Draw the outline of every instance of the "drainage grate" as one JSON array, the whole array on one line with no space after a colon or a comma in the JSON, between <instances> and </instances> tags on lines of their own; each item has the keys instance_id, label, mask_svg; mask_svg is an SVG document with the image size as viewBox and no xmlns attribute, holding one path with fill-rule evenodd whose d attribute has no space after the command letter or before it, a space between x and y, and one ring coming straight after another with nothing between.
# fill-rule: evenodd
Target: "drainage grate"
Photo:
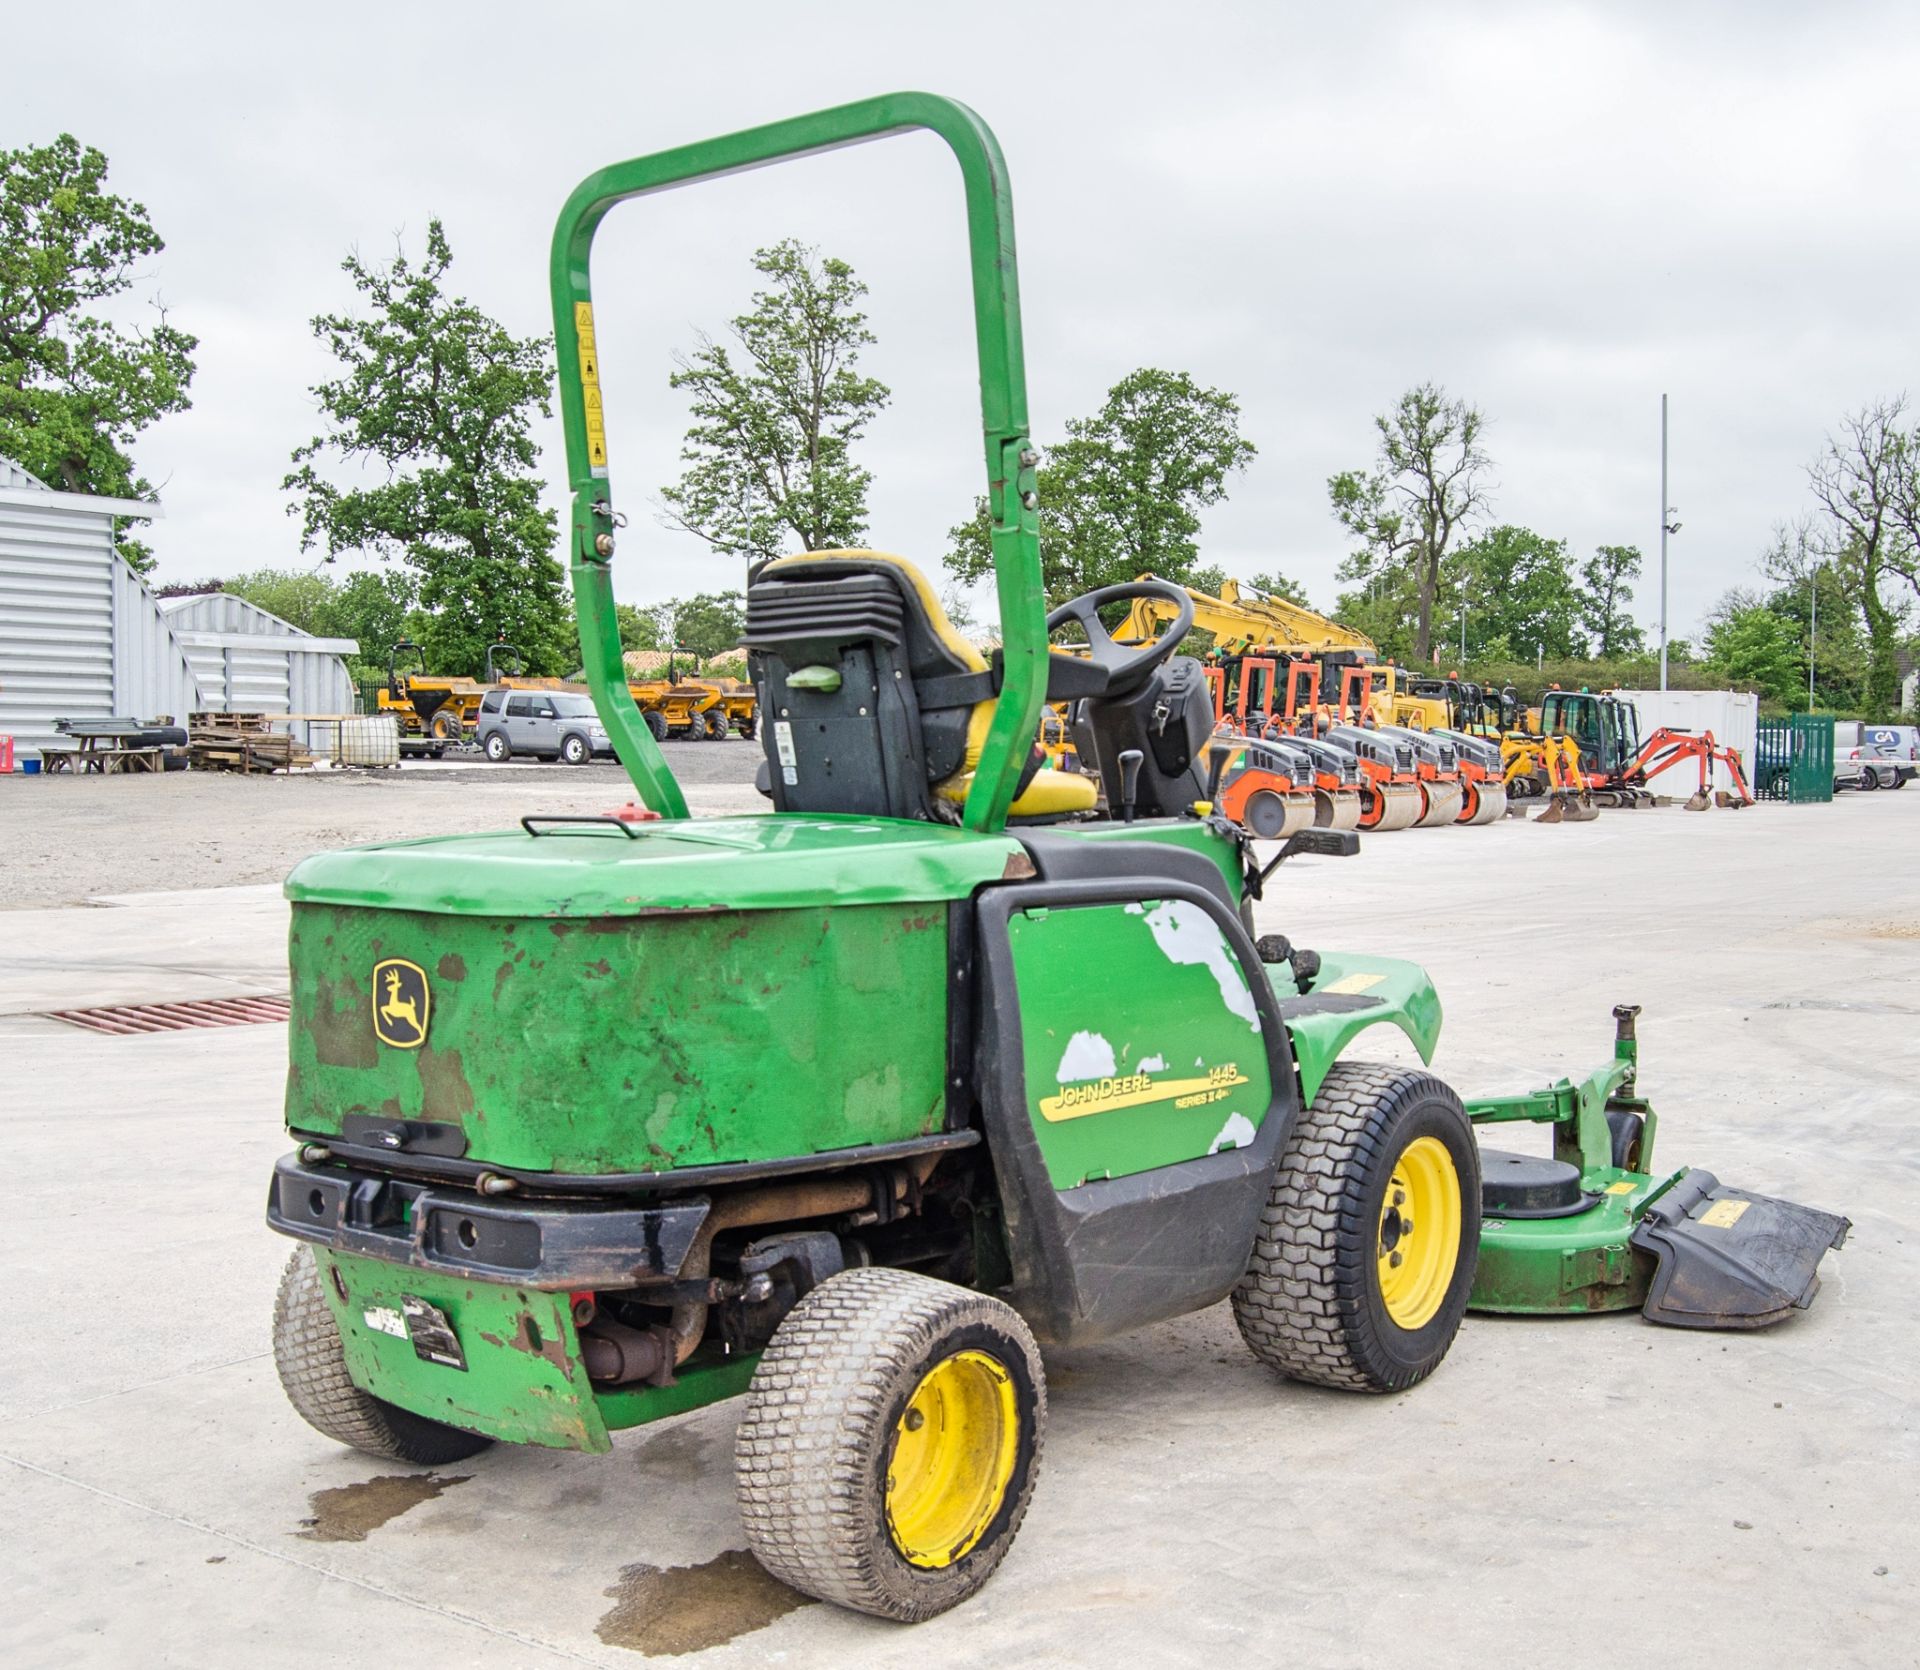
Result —
<instances>
[{"instance_id":1,"label":"drainage grate","mask_svg":"<svg viewBox=\"0 0 1920 1670\"><path fill-rule=\"evenodd\" d=\"M288 997L250 997L107 1007L50 1012L51 1017L85 1029L112 1035L123 1035L287 1021L291 1002Z\"/></svg>"}]
</instances>

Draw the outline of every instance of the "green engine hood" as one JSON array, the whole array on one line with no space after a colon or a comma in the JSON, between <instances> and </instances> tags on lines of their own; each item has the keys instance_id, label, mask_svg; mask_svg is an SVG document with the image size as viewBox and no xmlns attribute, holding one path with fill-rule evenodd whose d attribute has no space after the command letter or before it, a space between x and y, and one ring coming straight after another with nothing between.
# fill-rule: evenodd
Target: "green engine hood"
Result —
<instances>
[{"instance_id":1,"label":"green engine hood","mask_svg":"<svg viewBox=\"0 0 1920 1670\"><path fill-rule=\"evenodd\" d=\"M296 904L325 904L445 914L535 918L629 916L664 910L748 910L929 901L965 897L983 883L1032 873L1023 850L1014 838L919 822L826 815L786 816L768 814L715 819L654 821L617 828L610 824L536 824L542 833L508 832L387 842L317 854L303 861L286 881L286 896Z\"/></svg>"}]
</instances>

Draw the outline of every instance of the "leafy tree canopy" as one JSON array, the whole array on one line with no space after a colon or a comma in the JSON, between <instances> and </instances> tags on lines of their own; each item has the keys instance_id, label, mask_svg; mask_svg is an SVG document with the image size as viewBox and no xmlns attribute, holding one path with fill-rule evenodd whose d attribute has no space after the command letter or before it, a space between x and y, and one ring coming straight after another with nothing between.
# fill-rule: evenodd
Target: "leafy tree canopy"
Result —
<instances>
[{"instance_id":1,"label":"leafy tree canopy","mask_svg":"<svg viewBox=\"0 0 1920 1670\"><path fill-rule=\"evenodd\" d=\"M107 157L64 133L50 145L0 152L0 453L58 490L149 500L157 494L130 456L136 435L162 417L188 408L197 339L172 325L158 302L149 328L130 328L111 322L95 310L135 287L137 264L165 248L144 207L106 190ZM149 572L155 561L148 547L122 535L119 551L136 570Z\"/></svg>"},{"instance_id":2,"label":"leafy tree canopy","mask_svg":"<svg viewBox=\"0 0 1920 1670\"><path fill-rule=\"evenodd\" d=\"M1362 587L1376 616L1390 603L1411 606L1411 620L1382 621L1381 642L1410 640L1410 657L1421 664L1432 660L1445 564L1457 536L1487 511L1491 461L1480 443L1486 421L1481 411L1428 382L1403 393L1392 412L1375 417L1378 446L1374 468L1341 472L1328 480L1329 501L1335 518L1360 542L1341 565L1339 578Z\"/></svg>"},{"instance_id":3,"label":"leafy tree canopy","mask_svg":"<svg viewBox=\"0 0 1920 1670\"><path fill-rule=\"evenodd\" d=\"M1562 658L1578 653L1578 598L1565 542L1547 538L1529 529L1509 525L1494 528L1458 552L1453 575L1455 594L1464 606L1467 658L1540 660L1544 657ZM1459 639L1449 636L1446 651L1451 654Z\"/></svg>"},{"instance_id":4,"label":"leafy tree canopy","mask_svg":"<svg viewBox=\"0 0 1920 1670\"><path fill-rule=\"evenodd\" d=\"M1636 546L1601 545L1581 566L1581 585L1577 596L1578 624L1587 636L1590 654L1603 659L1640 653L1645 647L1644 633L1630 613L1633 596L1632 582L1642 575L1642 557Z\"/></svg>"},{"instance_id":5,"label":"leafy tree canopy","mask_svg":"<svg viewBox=\"0 0 1920 1670\"><path fill-rule=\"evenodd\" d=\"M790 238L756 252L752 264L769 285L753 294L751 311L732 320L733 347L705 336L669 379L673 390L690 390L692 423L682 444L682 476L662 491L668 523L696 534L716 550L754 561L788 552L858 546L867 532L869 472L854 462L853 447L891 396L886 385L857 371L860 350L876 341L858 304L867 292L850 265Z\"/></svg>"},{"instance_id":6,"label":"leafy tree canopy","mask_svg":"<svg viewBox=\"0 0 1920 1670\"><path fill-rule=\"evenodd\" d=\"M744 597L739 593L701 594L672 605L673 647L687 649L704 662L736 649L744 629Z\"/></svg>"},{"instance_id":7,"label":"leafy tree canopy","mask_svg":"<svg viewBox=\"0 0 1920 1670\"><path fill-rule=\"evenodd\" d=\"M329 560L351 550L398 558L417 573L428 663L437 672L478 672L488 644L503 636L524 651L531 674L558 673L577 658L563 572L553 557L555 514L541 506L531 419L550 415L551 343L547 337L518 338L444 285L453 255L439 219L429 221L424 259L415 264L402 248L383 266L350 254L342 265L363 300L364 312L315 317L312 331L341 365L341 375L314 388L327 427L292 455L296 467L283 481L302 520L302 549L321 547ZM318 466L329 457L353 479L345 486Z\"/></svg>"},{"instance_id":8,"label":"leafy tree canopy","mask_svg":"<svg viewBox=\"0 0 1920 1670\"><path fill-rule=\"evenodd\" d=\"M1089 418L1067 420L1066 439L1044 450L1037 474L1044 588L1049 605L1148 572L1179 583L1191 583L1197 571L1200 512L1226 498L1228 478L1246 467L1258 450L1240 434L1238 401L1227 391L1203 387L1187 374L1142 367L1112 386L1100 410ZM951 530L946 566L963 583L977 582L993 573L987 501L981 498L971 519Z\"/></svg>"},{"instance_id":9,"label":"leafy tree canopy","mask_svg":"<svg viewBox=\"0 0 1920 1670\"><path fill-rule=\"evenodd\" d=\"M1803 643L1790 623L1761 603L1739 599L1709 627L1706 646L1709 667L1732 683L1752 686L1765 700L1790 703L1804 687Z\"/></svg>"}]
</instances>

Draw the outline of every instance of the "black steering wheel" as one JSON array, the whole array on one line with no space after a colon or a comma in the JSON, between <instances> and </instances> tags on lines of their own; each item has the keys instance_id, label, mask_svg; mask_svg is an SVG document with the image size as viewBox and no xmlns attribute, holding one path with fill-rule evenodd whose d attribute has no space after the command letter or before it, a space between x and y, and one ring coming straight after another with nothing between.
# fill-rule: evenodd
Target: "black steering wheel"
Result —
<instances>
[{"instance_id":1,"label":"black steering wheel","mask_svg":"<svg viewBox=\"0 0 1920 1670\"><path fill-rule=\"evenodd\" d=\"M1070 623L1079 623L1087 638L1092 663L1106 675L1106 694L1122 695L1141 685L1152 671L1170 658L1193 625L1195 613L1193 598L1180 586L1159 579L1143 579L1104 587L1072 599L1049 613L1045 622L1049 634ZM1112 603L1152 598L1177 605L1178 615L1160 634L1140 646L1123 646L1116 642L1100 618L1097 610Z\"/></svg>"}]
</instances>

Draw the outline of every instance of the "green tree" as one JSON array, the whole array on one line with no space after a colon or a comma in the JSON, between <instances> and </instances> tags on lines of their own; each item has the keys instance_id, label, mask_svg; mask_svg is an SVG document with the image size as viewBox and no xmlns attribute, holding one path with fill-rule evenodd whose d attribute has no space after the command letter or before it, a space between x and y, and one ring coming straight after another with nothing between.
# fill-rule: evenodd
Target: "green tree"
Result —
<instances>
[{"instance_id":1,"label":"green tree","mask_svg":"<svg viewBox=\"0 0 1920 1670\"><path fill-rule=\"evenodd\" d=\"M425 259L415 265L402 249L384 266L369 265L355 252L341 264L364 300L365 313L315 317L312 331L342 365L342 376L314 388L328 427L296 451L283 487L297 496L289 511L302 516L302 547L400 557L417 573L428 662L437 672L478 672L488 644L502 635L524 651L529 673L557 673L577 658L563 572L552 556L556 517L541 506L531 419L550 415L551 339L516 337L465 299L445 293L451 251L439 219L429 221ZM329 454L353 468L360 481L342 487L315 464Z\"/></svg>"},{"instance_id":2,"label":"green tree","mask_svg":"<svg viewBox=\"0 0 1920 1670\"><path fill-rule=\"evenodd\" d=\"M1834 563L1866 635L1867 663L1861 701L1875 715L1892 714L1899 701L1898 643L1902 612L1890 606L1883 593L1884 582L1915 567L1915 541L1902 520L1900 506L1915 467L1914 442L1900 428L1906 401L1902 396L1866 406L1842 419L1838 435L1830 434L1807 474L1822 522L1820 541L1825 558Z\"/></svg>"},{"instance_id":3,"label":"green tree","mask_svg":"<svg viewBox=\"0 0 1920 1670\"><path fill-rule=\"evenodd\" d=\"M1413 578L1412 656L1422 664L1434 658L1434 613L1441 589L1444 565L1455 535L1487 510L1489 458L1479 443L1486 419L1464 400L1450 399L1439 385L1426 383L1404 393L1392 412L1375 417L1379 446L1374 469L1336 473L1327 484L1335 519L1362 543L1342 564L1338 577L1365 586L1383 572L1394 579L1405 572ZM1373 594L1378 604L1404 596L1409 589L1392 583ZM1396 625L1392 637L1405 636L1405 629Z\"/></svg>"},{"instance_id":4,"label":"green tree","mask_svg":"<svg viewBox=\"0 0 1920 1670\"><path fill-rule=\"evenodd\" d=\"M669 386L690 391L692 423L682 444L682 476L662 492L670 524L696 534L717 550L757 561L793 548L812 550L858 546L866 532L871 473L853 462L852 447L890 398L888 387L856 370L861 349L876 341L857 305L867 292L850 266L790 237L755 254L752 265L770 284L752 295L752 310L730 321L738 352L703 335L692 358L680 358Z\"/></svg>"},{"instance_id":5,"label":"green tree","mask_svg":"<svg viewBox=\"0 0 1920 1670\"><path fill-rule=\"evenodd\" d=\"M1601 545L1581 566L1581 586L1577 595L1579 623L1588 636L1588 651L1599 660L1639 654L1644 650L1644 634L1629 612L1633 596L1632 582L1642 575L1642 558L1636 546Z\"/></svg>"},{"instance_id":6,"label":"green tree","mask_svg":"<svg viewBox=\"0 0 1920 1670\"><path fill-rule=\"evenodd\" d=\"M666 603L642 607L628 604L616 604L615 614L623 653L639 650L658 650L671 646L671 623L673 604Z\"/></svg>"},{"instance_id":7,"label":"green tree","mask_svg":"<svg viewBox=\"0 0 1920 1670\"><path fill-rule=\"evenodd\" d=\"M384 671L391 645L424 630L425 623L416 615L418 584L411 572L391 569L353 571L340 578L326 572L264 569L237 576L210 588L239 596L298 628L321 637L354 639L360 647L351 661L356 679Z\"/></svg>"},{"instance_id":8,"label":"green tree","mask_svg":"<svg viewBox=\"0 0 1920 1670\"><path fill-rule=\"evenodd\" d=\"M1861 614L1840 566L1829 560L1821 547L1818 527L1806 519L1777 526L1759 565L1773 585L1764 598L1767 607L1791 625L1802 650L1796 690L1801 701L1807 691L1806 662L1810 648L1815 666L1815 705L1848 710L1862 705L1868 661Z\"/></svg>"},{"instance_id":9,"label":"green tree","mask_svg":"<svg viewBox=\"0 0 1920 1670\"><path fill-rule=\"evenodd\" d=\"M701 594L673 604L673 647L686 649L703 662L736 649L744 629L744 599L741 593Z\"/></svg>"},{"instance_id":10,"label":"green tree","mask_svg":"<svg viewBox=\"0 0 1920 1670\"><path fill-rule=\"evenodd\" d=\"M1803 644L1790 622L1746 594L1725 599L1717 618L1710 624L1707 636L1708 667L1731 683L1753 686L1763 698L1775 702L1791 702L1803 686Z\"/></svg>"},{"instance_id":11,"label":"green tree","mask_svg":"<svg viewBox=\"0 0 1920 1670\"><path fill-rule=\"evenodd\" d=\"M1201 512L1226 498L1228 477L1245 469L1258 450L1240 434L1238 401L1227 391L1203 387L1185 373L1141 367L1112 387L1097 414L1066 422L1066 439L1045 450L1037 473L1044 589L1050 604L1148 572L1181 584L1195 577ZM946 565L961 583L974 583L993 573L988 508L982 497L969 521L951 529Z\"/></svg>"},{"instance_id":12,"label":"green tree","mask_svg":"<svg viewBox=\"0 0 1920 1670\"><path fill-rule=\"evenodd\" d=\"M138 433L167 414L188 409L196 339L171 324L158 302L150 329L126 328L100 317L93 309L134 288L136 263L165 249L143 206L106 191L107 157L64 133L51 145L0 152L0 453L58 490L151 501L155 490L134 465L130 450ZM116 537L120 554L139 572L154 567L151 550L123 534Z\"/></svg>"},{"instance_id":13,"label":"green tree","mask_svg":"<svg viewBox=\"0 0 1920 1670\"><path fill-rule=\"evenodd\" d=\"M1576 654L1579 599L1565 542L1546 538L1528 529L1509 525L1492 529L1458 552L1451 566L1455 604L1464 603L1466 658L1488 660L1562 658ZM1449 633L1448 649L1459 641Z\"/></svg>"}]
</instances>

